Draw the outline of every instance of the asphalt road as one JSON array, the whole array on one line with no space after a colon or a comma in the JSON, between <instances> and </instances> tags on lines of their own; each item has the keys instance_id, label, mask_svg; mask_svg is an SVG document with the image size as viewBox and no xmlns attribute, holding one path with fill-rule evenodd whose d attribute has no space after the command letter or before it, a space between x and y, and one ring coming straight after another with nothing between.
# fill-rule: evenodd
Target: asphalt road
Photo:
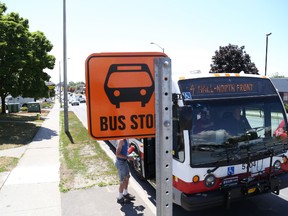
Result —
<instances>
[{"instance_id":1,"label":"asphalt road","mask_svg":"<svg viewBox=\"0 0 288 216\"><path fill-rule=\"evenodd\" d=\"M173 205L173 215L178 216L186 216L190 215L197 216L213 215L230 216L244 216L242 215L251 216L264 216L282 216L287 214L288 210L288 187L280 192L279 196L272 194L267 194L249 199L250 200L244 200L236 203L232 203L229 209L222 207L213 208L205 210L195 212L191 213L186 211L177 205ZM136 175L132 174L136 182L137 181L144 191L146 191L149 195L149 205L153 205L156 206L155 199L156 201L156 192L154 188L152 188L150 184L145 181L141 181L137 179ZM87 126L87 121L86 104L81 102L80 106L69 107L70 110L75 112L79 119ZM107 151L111 151L110 154L114 154L113 149L111 148L107 148Z\"/></svg>"}]
</instances>

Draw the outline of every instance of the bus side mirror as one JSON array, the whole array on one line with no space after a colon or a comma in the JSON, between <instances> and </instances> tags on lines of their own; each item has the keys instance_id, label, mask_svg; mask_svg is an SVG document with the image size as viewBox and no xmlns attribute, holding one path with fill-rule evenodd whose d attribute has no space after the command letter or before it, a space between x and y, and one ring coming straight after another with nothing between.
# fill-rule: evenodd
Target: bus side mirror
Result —
<instances>
[{"instance_id":1,"label":"bus side mirror","mask_svg":"<svg viewBox=\"0 0 288 216\"><path fill-rule=\"evenodd\" d=\"M179 107L179 124L181 129L184 130L188 130L192 129L192 107L190 106L182 106L184 107Z\"/></svg>"}]
</instances>

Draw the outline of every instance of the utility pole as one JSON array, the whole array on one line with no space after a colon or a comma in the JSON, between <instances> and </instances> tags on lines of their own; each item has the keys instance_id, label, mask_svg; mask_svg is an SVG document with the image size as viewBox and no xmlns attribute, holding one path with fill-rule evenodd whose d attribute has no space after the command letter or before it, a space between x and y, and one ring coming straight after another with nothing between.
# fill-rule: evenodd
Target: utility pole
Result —
<instances>
[{"instance_id":1,"label":"utility pole","mask_svg":"<svg viewBox=\"0 0 288 216\"><path fill-rule=\"evenodd\" d=\"M61 61L59 61L59 98L60 108L62 108L62 92L61 87L62 89L61 80Z\"/></svg>"},{"instance_id":2,"label":"utility pole","mask_svg":"<svg viewBox=\"0 0 288 216\"><path fill-rule=\"evenodd\" d=\"M66 36L66 0L63 0L63 59L64 85L64 123L65 133L67 133L69 132L68 119L68 102L67 85L67 59Z\"/></svg>"}]
</instances>

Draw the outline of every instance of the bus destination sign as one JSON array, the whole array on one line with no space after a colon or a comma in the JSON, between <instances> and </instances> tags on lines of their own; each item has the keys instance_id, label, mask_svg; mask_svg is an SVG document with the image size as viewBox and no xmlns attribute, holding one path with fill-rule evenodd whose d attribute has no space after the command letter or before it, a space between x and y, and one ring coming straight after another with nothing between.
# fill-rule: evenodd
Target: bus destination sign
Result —
<instances>
[{"instance_id":1,"label":"bus destination sign","mask_svg":"<svg viewBox=\"0 0 288 216\"><path fill-rule=\"evenodd\" d=\"M183 96L185 100L198 99L209 98L234 97L238 95L246 96L253 95L257 95L259 96L265 94L276 94L273 90L273 86L269 79L257 78L252 79L248 79L244 77L218 77L216 80L213 76L213 83L210 78L204 78L184 80L179 80L179 85Z\"/></svg>"}]
</instances>

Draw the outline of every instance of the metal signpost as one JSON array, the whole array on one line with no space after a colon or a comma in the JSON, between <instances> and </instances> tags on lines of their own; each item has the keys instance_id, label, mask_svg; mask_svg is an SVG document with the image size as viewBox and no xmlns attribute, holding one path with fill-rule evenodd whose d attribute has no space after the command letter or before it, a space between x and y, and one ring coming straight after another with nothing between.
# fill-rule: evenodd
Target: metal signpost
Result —
<instances>
[{"instance_id":1,"label":"metal signpost","mask_svg":"<svg viewBox=\"0 0 288 216\"><path fill-rule=\"evenodd\" d=\"M171 61L165 53L151 52L139 52L137 53L100 53L90 55L86 60L86 89L88 130L90 135L97 140L109 140L127 138L139 138L156 137L155 153L156 161L156 195L157 215L162 216L172 216L172 108L172 100Z\"/></svg>"},{"instance_id":2,"label":"metal signpost","mask_svg":"<svg viewBox=\"0 0 288 216\"><path fill-rule=\"evenodd\" d=\"M156 124L156 144L155 148L156 166L156 194L157 216L172 216L172 207L173 209L172 200L172 139L173 141L172 132L172 97L171 64L171 60L168 58L157 58L154 60L155 64L154 68L155 70L155 102Z\"/></svg>"}]
</instances>

